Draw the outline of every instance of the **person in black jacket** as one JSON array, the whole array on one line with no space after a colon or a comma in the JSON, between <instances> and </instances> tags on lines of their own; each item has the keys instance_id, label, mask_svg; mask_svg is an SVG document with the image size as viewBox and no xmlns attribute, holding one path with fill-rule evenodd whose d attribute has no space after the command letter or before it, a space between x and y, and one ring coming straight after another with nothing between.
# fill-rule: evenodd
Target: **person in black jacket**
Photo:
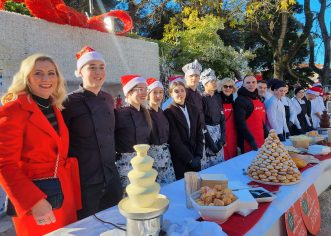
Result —
<instances>
[{"instance_id":1,"label":"person in black jacket","mask_svg":"<svg viewBox=\"0 0 331 236\"><path fill-rule=\"evenodd\" d=\"M251 150L256 150L261 147L264 142L267 133L266 124L266 113L264 105L260 99L258 94L257 87L257 80L253 75L249 75L244 78L243 82L243 86L238 91L238 96L235 102L235 122L237 126L238 136L238 145L243 153L247 152Z\"/></svg>"},{"instance_id":2,"label":"person in black jacket","mask_svg":"<svg viewBox=\"0 0 331 236\"><path fill-rule=\"evenodd\" d=\"M115 111L116 123L115 133L116 145L116 164L118 168L123 188L124 188L129 184L128 173L132 168L130 161L136 154L133 148L134 145L139 144L149 144L152 127L152 123L150 115L147 109L143 105L147 98L147 86L146 79L138 75L126 75L121 77L121 81L125 97L128 104Z\"/></svg>"},{"instance_id":3,"label":"person in black jacket","mask_svg":"<svg viewBox=\"0 0 331 236\"><path fill-rule=\"evenodd\" d=\"M169 146L173 163L176 176L176 179L180 179L184 177L184 173L188 171L201 171L201 160L203 153L203 141L202 124L200 120L200 115L197 108L188 103L185 102L186 94L185 85L181 82L170 82L169 92L174 101L164 112L168 119L170 127L170 131Z\"/></svg>"},{"instance_id":4,"label":"person in black jacket","mask_svg":"<svg viewBox=\"0 0 331 236\"><path fill-rule=\"evenodd\" d=\"M83 83L79 89L68 95L68 98L64 105L65 109L62 111L65 122L69 130L70 141L69 156L77 157L79 166L81 187L82 204L82 208L78 213L79 220L97 212L118 204L121 199L123 194L119 176L115 163L115 148L114 131L115 127L114 106L114 101L111 95L100 90L106 78L105 69L105 62L101 54L86 46L78 55L76 76L82 77Z\"/></svg>"},{"instance_id":5,"label":"person in black jacket","mask_svg":"<svg viewBox=\"0 0 331 236\"><path fill-rule=\"evenodd\" d=\"M203 85L205 89L204 93L202 94L202 98L204 114L205 125L206 129L205 136L206 155L202 158L201 163L202 169L204 169L219 163L224 160L224 153L222 149L225 142L225 121L223 109L215 92L217 87L215 72L210 68L203 71L200 77L200 80Z\"/></svg>"},{"instance_id":6,"label":"person in black jacket","mask_svg":"<svg viewBox=\"0 0 331 236\"><path fill-rule=\"evenodd\" d=\"M200 114L201 120L203 126L204 128L204 114L202 101L202 97L200 93L197 88L199 81L202 68L201 64L196 60L194 60L194 62L187 64L181 68L185 74L186 88L186 102L190 103L192 105L196 106Z\"/></svg>"},{"instance_id":7,"label":"person in black jacket","mask_svg":"<svg viewBox=\"0 0 331 236\"><path fill-rule=\"evenodd\" d=\"M148 109L152 119L152 129L150 141L151 146L147 153L154 159L153 167L157 170L158 174L156 180L159 184L164 185L175 181L176 179L170 152L168 143L169 139L169 124L168 120L160 106L163 100L164 96L164 89L162 83L154 78L147 78L148 90L148 100L149 104Z\"/></svg>"}]
</instances>

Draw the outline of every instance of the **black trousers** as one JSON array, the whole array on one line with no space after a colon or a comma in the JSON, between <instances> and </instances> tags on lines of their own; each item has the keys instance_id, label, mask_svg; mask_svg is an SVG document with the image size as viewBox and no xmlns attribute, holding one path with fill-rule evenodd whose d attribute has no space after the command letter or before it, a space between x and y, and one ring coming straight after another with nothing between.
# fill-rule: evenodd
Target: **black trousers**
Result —
<instances>
[{"instance_id":1,"label":"black trousers","mask_svg":"<svg viewBox=\"0 0 331 236\"><path fill-rule=\"evenodd\" d=\"M101 184L97 184L85 186L81 186L82 209L77 212L79 220L85 218L98 212L111 207L118 204L122 197L122 192L115 188L111 188L111 186L106 186L102 182Z\"/></svg>"}]
</instances>

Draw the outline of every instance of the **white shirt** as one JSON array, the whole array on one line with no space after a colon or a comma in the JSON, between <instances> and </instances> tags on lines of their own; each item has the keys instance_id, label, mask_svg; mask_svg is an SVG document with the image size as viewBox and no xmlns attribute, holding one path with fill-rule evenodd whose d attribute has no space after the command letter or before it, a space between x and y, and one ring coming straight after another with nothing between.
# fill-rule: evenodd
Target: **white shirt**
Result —
<instances>
[{"instance_id":1,"label":"white shirt","mask_svg":"<svg viewBox=\"0 0 331 236\"><path fill-rule=\"evenodd\" d=\"M297 117L297 116L301 111L301 106L300 108L300 112L298 113L297 114L297 110L294 106L292 101L289 97L285 96L281 98L281 100L284 106L289 106L290 112L290 117L289 121L293 123L298 129L301 129L300 123Z\"/></svg>"},{"instance_id":2,"label":"white shirt","mask_svg":"<svg viewBox=\"0 0 331 236\"><path fill-rule=\"evenodd\" d=\"M187 122L188 126L189 135L190 137L190 120L187 108L186 104L184 108L182 106L178 106L182 111L183 112Z\"/></svg>"},{"instance_id":3,"label":"white shirt","mask_svg":"<svg viewBox=\"0 0 331 236\"><path fill-rule=\"evenodd\" d=\"M277 99L274 95L267 101L266 106L266 108L268 120L270 127L271 128L275 130L277 134L281 134L289 132L286 122L285 109L283 104L281 100Z\"/></svg>"},{"instance_id":4,"label":"white shirt","mask_svg":"<svg viewBox=\"0 0 331 236\"><path fill-rule=\"evenodd\" d=\"M293 109L294 109L297 115L301 113L302 110L301 105L302 104L306 104L305 101L306 100L301 99L300 101L295 97L293 97L292 100ZM305 117L308 125L311 126L311 124L308 114L305 114ZM299 122L299 128L297 125L297 128L301 129L301 126Z\"/></svg>"},{"instance_id":5,"label":"white shirt","mask_svg":"<svg viewBox=\"0 0 331 236\"><path fill-rule=\"evenodd\" d=\"M312 100L311 101L311 115L313 126L315 129L319 127L320 127L320 118L315 114L318 113L321 115L325 109L324 102L323 103L323 98L320 96L319 96Z\"/></svg>"},{"instance_id":6,"label":"white shirt","mask_svg":"<svg viewBox=\"0 0 331 236\"><path fill-rule=\"evenodd\" d=\"M266 92L264 96L265 100L264 99L264 103L265 105L268 101L273 95L271 92L267 91Z\"/></svg>"}]
</instances>

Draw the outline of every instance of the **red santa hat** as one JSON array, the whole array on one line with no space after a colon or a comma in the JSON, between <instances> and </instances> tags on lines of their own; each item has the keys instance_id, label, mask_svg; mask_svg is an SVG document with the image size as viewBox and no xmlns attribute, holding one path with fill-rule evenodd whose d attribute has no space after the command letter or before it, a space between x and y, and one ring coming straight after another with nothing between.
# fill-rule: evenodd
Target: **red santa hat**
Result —
<instances>
[{"instance_id":1,"label":"red santa hat","mask_svg":"<svg viewBox=\"0 0 331 236\"><path fill-rule=\"evenodd\" d=\"M308 94L312 94L318 96L319 96L320 92L320 88L316 87L312 87L310 88L305 92Z\"/></svg>"},{"instance_id":2,"label":"red santa hat","mask_svg":"<svg viewBox=\"0 0 331 236\"><path fill-rule=\"evenodd\" d=\"M146 80L148 88L148 93L152 91L154 89L158 87L164 89L164 88L161 82L154 78L149 78Z\"/></svg>"},{"instance_id":3,"label":"red santa hat","mask_svg":"<svg viewBox=\"0 0 331 236\"><path fill-rule=\"evenodd\" d=\"M313 87L317 88L317 90L318 90L320 94L318 95L322 96L324 95L323 91L324 92L322 87L319 85Z\"/></svg>"},{"instance_id":4,"label":"red santa hat","mask_svg":"<svg viewBox=\"0 0 331 236\"><path fill-rule=\"evenodd\" d=\"M80 72L81 68L89 62L93 60L101 61L101 62L105 63L105 61L103 57L100 53L96 51L92 48L88 46L84 46L77 54L76 52L77 64L77 68L75 72L75 76L78 77L80 77Z\"/></svg>"},{"instance_id":5,"label":"red santa hat","mask_svg":"<svg viewBox=\"0 0 331 236\"><path fill-rule=\"evenodd\" d=\"M319 82L317 82L313 84L313 87L322 87L322 84Z\"/></svg>"},{"instance_id":6,"label":"red santa hat","mask_svg":"<svg viewBox=\"0 0 331 236\"><path fill-rule=\"evenodd\" d=\"M180 75L174 75L176 76L172 76L168 77L169 84L169 88L171 86L173 82L181 82L185 84L185 81L184 76Z\"/></svg>"},{"instance_id":7,"label":"red santa hat","mask_svg":"<svg viewBox=\"0 0 331 236\"><path fill-rule=\"evenodd\" d=\"M145 83L146 85L146 79L138 75L125 75L121 77L121 81L123 88L124 95L126 96L128 92L138 84L141 83Z\"/></svg>"},{"instance_id":8,"label":"red santa hat","mask_svg":"<svg viewBox=\"0 0 331 236\"><path fill-rule=\"evenodd\" d=\"M263 76L260 72L259 74L256 74L255 77L257 80L258 81L263 80Z\"/></svg>"}]
</instances>

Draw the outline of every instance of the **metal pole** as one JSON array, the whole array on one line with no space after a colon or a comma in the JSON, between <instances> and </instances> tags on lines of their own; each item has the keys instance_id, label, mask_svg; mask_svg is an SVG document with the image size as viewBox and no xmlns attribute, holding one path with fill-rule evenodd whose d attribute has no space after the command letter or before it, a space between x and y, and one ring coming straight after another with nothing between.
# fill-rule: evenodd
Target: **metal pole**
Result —
<instances>
[{"instance_id":1,"label":"metal pole","mask_svg":"<svg viewBox=\"0 0 331 236\"><path fill-rule=\"evenodd\" d=\"M89 14L91 18L93 15L93 0L89 0Z\"/></svg>"}]
</instances>

